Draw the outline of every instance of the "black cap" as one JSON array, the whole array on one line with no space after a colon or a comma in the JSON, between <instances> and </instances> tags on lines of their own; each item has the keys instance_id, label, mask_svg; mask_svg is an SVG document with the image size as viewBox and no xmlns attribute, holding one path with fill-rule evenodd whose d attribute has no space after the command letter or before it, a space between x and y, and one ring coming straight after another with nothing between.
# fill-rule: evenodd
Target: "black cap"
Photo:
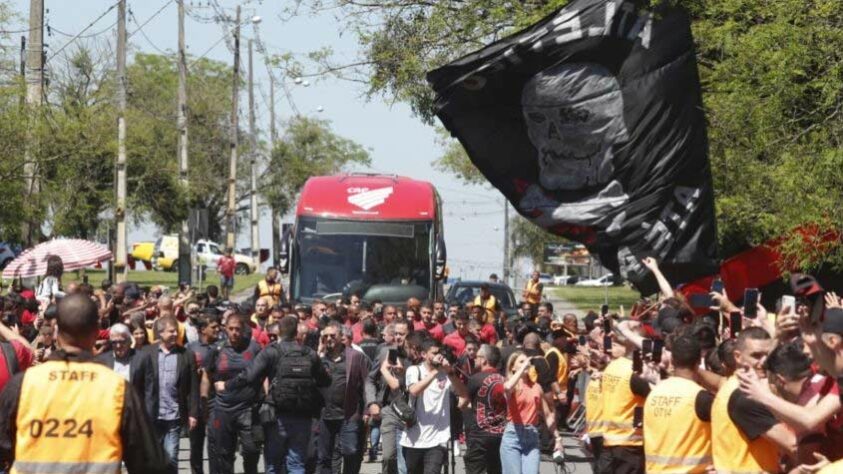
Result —
<instances>
[{"instance_id":1,"label":"black cap","mask_svg":"<svg viewBox=\"0 0 843 474\"><path fill-rule=\"evenodd\" d=\"M822 333L831 333L843 336L843 308L830 308L826 309L824 319L822 323Z\"/></svg>"},{"instance_id":2,"label":"black cap","mask_svg":"<svg viewBox=\"0 0 843 474\"><path fill-rule=\"evenodd\" d=\"M823 292L824 291L813 276L799 273L796 273L791 275L790 283L793 294L798 297L809 297Z\"/></svg>"}]
</instances>

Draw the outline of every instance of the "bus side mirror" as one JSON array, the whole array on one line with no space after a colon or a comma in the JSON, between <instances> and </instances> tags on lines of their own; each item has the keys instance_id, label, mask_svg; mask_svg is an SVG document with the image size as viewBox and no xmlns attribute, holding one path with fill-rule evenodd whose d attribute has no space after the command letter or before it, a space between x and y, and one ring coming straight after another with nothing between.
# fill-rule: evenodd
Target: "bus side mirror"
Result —
<instances>
[{"instance_id":1,"label":"bus side mirror","mask_svg":"<svg viewBox=\"0 0 843 474\"><path fill-rule=\"evenodd\" d=\"M282 235L279 252L279 272L286 275L289 271L289 262L290 252L292 241L292 234L289 230Z\"/></svg>"},{"instance_id":2,"label":"bus side mirror","mask_svg":"<svg viewBox=\"0 0 843 474\"><path fill-rule=\"evenodd\" d=\"M447 253L444 238L440 235L439 235L436 242L435 255L435 279L440 280L446 277Z\"/></svg>"}]
</instances>

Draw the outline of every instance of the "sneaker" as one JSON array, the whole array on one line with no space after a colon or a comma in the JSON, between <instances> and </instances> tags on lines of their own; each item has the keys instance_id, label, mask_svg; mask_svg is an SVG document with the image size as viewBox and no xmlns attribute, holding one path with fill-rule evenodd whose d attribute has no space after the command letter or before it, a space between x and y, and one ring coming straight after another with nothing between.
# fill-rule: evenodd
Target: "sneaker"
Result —
<instances>
[{"instance_id":1,"label":"sneaker","mask_svg":"<svg viewBox=\"0 0 843 474\"><path fill-rule=\"evenodd\" d=\"M454 455L455 457L459 457L460 456L460 452L459 443L454 443L453 445Z\"/></svg>"}]
</instances>

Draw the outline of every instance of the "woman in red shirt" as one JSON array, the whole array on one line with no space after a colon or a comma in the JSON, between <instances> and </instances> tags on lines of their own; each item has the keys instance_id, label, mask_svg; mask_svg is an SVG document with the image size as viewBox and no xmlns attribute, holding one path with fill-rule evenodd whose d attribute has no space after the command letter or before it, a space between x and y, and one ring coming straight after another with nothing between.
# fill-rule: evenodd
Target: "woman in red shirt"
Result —
<instances>
[{"instance_id":1,"label":"woman in red shirt","mask_svg":"<svg viewBox=\"0 0 843 474\"><path fill-rule=\"evenodd\" d=\"M562 453L562 439L557 433L554 412L545 398L540 384L531 380L528 370L531 366L530 358L521 351L516 351L510 357L507 364L507 372L508 378L504 385L507 403L507 421L500 448L502 471L508 474L533 474L539 472L540 458L539 410L544 410L544 418L551 433L556 434L555 456Z\"/></svg>"}]
</instances>

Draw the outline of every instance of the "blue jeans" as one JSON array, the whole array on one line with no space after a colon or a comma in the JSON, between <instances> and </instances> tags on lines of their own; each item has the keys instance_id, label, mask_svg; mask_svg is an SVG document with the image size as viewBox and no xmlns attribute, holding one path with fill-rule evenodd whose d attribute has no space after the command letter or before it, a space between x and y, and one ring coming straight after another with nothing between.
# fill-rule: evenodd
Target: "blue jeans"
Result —
<instances>
[{"instance_id":1,"label":"blue jeans","mask_svg":"<svg viewBox=\"0 0 843 474\"><path fill-rule=\"evenodd\" d=\"M370 421L370 444L371 446L369 452L370 457L374 458L378 452L378 445L380 442L380 433L381 419Z\"/></svg>"},{"instance_id":2,"label":"blue jeans","mask_svg":"<svg viewBox=\"0 0 843 474\"><path fill-rule=\"evenodd\" d=\"M500 447L500 453L502 472L509 474L533 474L539 472L540 462L540 435L537 426L515 425L511 422L506 424Z\"/></svg>"},{"instance_id":3,"label":"blue jeans","mask_svg":"<svg viewBox=\"0 0 843 474\"><path fill-rule=\"evenodd\" d=\"M157 441L162 445L164 450L168 457L168 472L177 473L178 469L178 460L179 442L181 427L180 420L156 420L154 424L154 428Z\"/></svg>"},{"instance_id":4,"label":"blue jeans","mask_svg":"<svg viewBox=\"0 0 843 474\"><path fill-rule=\"evenodd\" d=\"M300 416L285 414L280 414L278 417L279 452L282 459L286 457L287 474L305 474L305 464L307 460L308 449L312 428L312 419L308 416Z\"/></svg>"}]
</instances>

